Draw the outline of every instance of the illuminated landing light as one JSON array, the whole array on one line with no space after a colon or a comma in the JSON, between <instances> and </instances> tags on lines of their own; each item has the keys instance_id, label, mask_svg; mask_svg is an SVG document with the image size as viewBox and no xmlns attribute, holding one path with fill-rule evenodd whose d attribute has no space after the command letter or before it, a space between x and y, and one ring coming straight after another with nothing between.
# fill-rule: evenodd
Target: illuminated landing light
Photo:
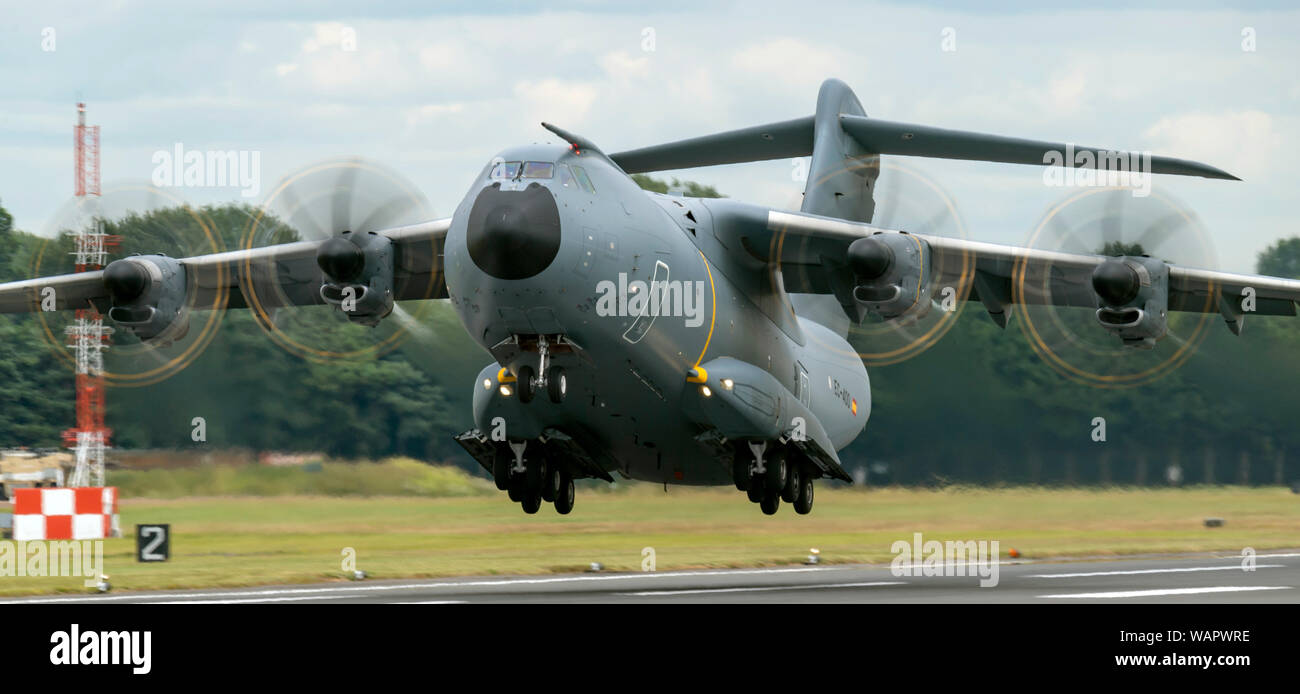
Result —
<instances>
[{"instance_id":1,"label":"illuminated landing light","mask_svg":"<svg viewBox=\"0 0 1300 694\"><path fill-rule=\"evenodd\" d=\"M723 389L727 391L731 391L734 387L734 383L733 379L727 378L721 379L721 385Z\"/></svg>"},{"instance_id":2,"label":"illuminated landing light","mask_svg":"<svg viewBox=\"0 0 1300 694\"><path fill-rule=\"evenodd\" d=\"M706 385L705 386L701 386L700 390L701 394L705 397L711 397L712 393L711 389Z\"/></svg>"},{"instance_id":3,"label":"illuminated landing light","mask_svg":"<svg viewBox=\"0 0 1300 694\"><path fill-rule=\"evenodd\" d=\"M499 388L499 392L501 396L506 397L510 397L512 393L512 389L507 385L502 384Z\"/></svg>"},{"instance_id":4,"label":"illuminated landing light","mask_svg":"<svg viewBox=\"0 0 1300 694\"><path fill-rule=\"evenodd\" d=\"M490 390L492 384L491 379L484 379L483 382L483 386L485 390Z\"/></svg>"}]
</instances>

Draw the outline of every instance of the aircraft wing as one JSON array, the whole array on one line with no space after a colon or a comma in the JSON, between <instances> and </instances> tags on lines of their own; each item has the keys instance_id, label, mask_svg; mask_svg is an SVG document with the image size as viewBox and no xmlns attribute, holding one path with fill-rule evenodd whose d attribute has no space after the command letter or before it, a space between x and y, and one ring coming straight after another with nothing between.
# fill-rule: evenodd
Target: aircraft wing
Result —
<instances>
[{"instance_id":1,"label":"aircraft wing","mask_svg":"<svg viewBox=\"0 0 1300 694\"><path fill-rule=\"evenodd\" d=\"M132 256L127 267L113 263L103 270L39 278L0 284L0 313L21 313L45 310L95 308L107 314L117 300L124 295L135 295L130 303L145 308L178 300L195 308L212 307L215 297L228 296L228 307L245 308L254 305L269 309L287 305L322 304L321 287L326 278L317 258L322 246L334 240L305 241L176 259L159 256ZM443 219L373 232L391 242L382 245L390 249L392 298L396 300L443 298L447 296L441 268L443 241L451 219ZM359 249L360 258L372 251ZM365 282L360 276L351 282Z\"/></svg>"},{"instance_id":2,"label":"aircraft wing","mask_svg":"<svg viewBox=\"0 0 1300 694\"><path fill-rule=\"evenodd\" d=\"M850 251L859 239L876 239L854 247L890 245L894 250L877 254L891 265L908 268L882 269L883 260L873 265L867 253L866 274L877 274L885 281L896 271L905 294L913 274L930 287L929 298L938 299L943 287L950 286L965 292L959 298L981 301L995 322L1005 326L1007 309L1014 303L1033 303L1120 310L1220 312L1232 331L1239 333L1244 313L1296 316L1296 302L1300 301L1300 281L1266 276L1231 273L1181 266L1146 257L1114 257L1060 252L883 229L866 224L802 213L742 208L741 204L710 202L724 244L741 249L756 261L779 262L786 291L837 295L851 319L862 320L862 298L878 309L889 294L874 290L854 294L855 288L874 283L863 279L863 254Z\"/></svg>"}]
</instances>

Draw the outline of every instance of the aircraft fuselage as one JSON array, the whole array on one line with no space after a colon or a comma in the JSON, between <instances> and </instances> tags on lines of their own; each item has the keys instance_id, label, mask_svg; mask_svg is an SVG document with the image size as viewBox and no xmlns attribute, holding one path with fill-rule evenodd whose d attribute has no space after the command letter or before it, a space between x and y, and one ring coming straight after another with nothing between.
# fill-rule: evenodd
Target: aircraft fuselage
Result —
<instances>
[{"instance_id":1,"label":"aircraft fuselage","mask_svg":"<svg viewBox=\"0 0 1300 694\"><path fill-rule=\"evenodd\" d=\"M470 335L495 355L507 373L492 363L475 378L474 418L479 431L502 433L511 440L535 439L551 428L581 438L610 455L602 464L635 479L677 484L720 485L731 482L730 465L721 465L696 438L708 428L699 404L710 384L688 380L689 373L722 356L760 367L814 415L838 451L860 434L870 413L870 387L862 361L844 339L820 324L795 316L776 276L744 266L715 232L707 200L648 193L597 153L578 153L566 146L536 145L506 150L481 172L455 213L446 237L444 266L449 297ZM558 405L542 394L523 404L515 387L504 389L525 365L538 370L537 337L549 341L549 363L564 368L568 392Z\"/></svg>"}]
</instances>

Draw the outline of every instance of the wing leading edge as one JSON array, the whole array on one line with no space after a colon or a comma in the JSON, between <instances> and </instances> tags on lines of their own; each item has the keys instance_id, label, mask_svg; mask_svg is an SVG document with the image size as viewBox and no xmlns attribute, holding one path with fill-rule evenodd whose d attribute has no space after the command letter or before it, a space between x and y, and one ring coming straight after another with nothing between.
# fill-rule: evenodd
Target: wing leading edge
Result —
<instances>
[{"instance_id":1,"label":"wing leading edge","mask_svg":"<svg viewBox=\"0 0 1300 694\"><path fill-rule=\"evenodd\" d=\"M265 307L321 304L320 287L324 278L316 260L318 250L324 241L303 241L185 258L174 261L185 270L189 289L186 302L197 309L212 305L214 297L224 293L229 296L228 305L233 308L248 308L250 300ZM441 271L443 241L450 222L450 218L381 230L376 233L390 239L394 248L393 293L396 300L443 298L447 295ZM105 283L104 270L11 282L0 284L0 313L23 313L40 311L48 307L58 310L92 308L107 312L112 301Z\"/></svg>"},{"instance_id":2,"label":"wing leading edge","mask_svg":"<svg viewBox=\"0 0 1300 694\"><path fill-rule=\"evenodd\" d=\"M1243 313L1294 316L1300 297L1300 280L1227 272L1176 265L1156 259L1077 254L883 229L867 224L814 215L766 209L731 201L708 201L723 245L755 264L779 265L786 291L836 295L851 320L860 321L865 314L861 305L881 301L878 296L855 294L855 289L863 285L861 260L851 257L850 247L862 239L877 238L892 249L887 258L901 264L899 249L916 248L915 267L924 267L923 282L932 287L952 286L965 288L961 299L981 301L995 322L1005 326L1007 310L1014 303L1063 305L1100 309L1108 303L1099 297L1097 276L1102 265L1121 263L1134 269L1137 291L1158 284L1165 293L1160 304L1171 311L1220 312L1234 333L1240 332ZM1242 312L1242 299L1250 298L1251 310ZM1136 307L1141 302L1135 297L1120 297ZM867 274L874 274L869 262Z\"/></svg>"}]
</instances>

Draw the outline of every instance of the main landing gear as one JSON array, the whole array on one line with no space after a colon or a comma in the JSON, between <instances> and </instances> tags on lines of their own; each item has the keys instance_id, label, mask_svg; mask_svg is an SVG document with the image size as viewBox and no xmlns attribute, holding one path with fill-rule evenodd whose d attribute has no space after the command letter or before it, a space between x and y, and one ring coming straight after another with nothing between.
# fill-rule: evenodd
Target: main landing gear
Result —
<instances>
[{"instance_id":1,"label":"main landing gear","mask_svg":"<svg viewBox=\"0 0 1300 694\"><path fill-rule=\"evenodd\" d=\"M782 500L792 504L799 515L807 514L812 510L814 495L814 473L798 451L790 451L781 445L768 442L738 442L733 463L733 480L737 489L746 492L750 501L759 504L764 514L773 515L779 508Z\"/></svg>"},{"instance_id":2,"label":"main landing gear","mask_svg":"<svg viewBox=\"0 0 1300 694\"><path fill-rule=\"evenodd\" d=\"M574 481L567 469L557 461L548 459L536 442L511 442L506 446L498 446L493 462L493 478L498 489L507 492L511 501L520 503L525 513L536 514L543 502L552 503L557 512L564 515L572 511L575 501Z\"/></svg>"}]
</instances>

